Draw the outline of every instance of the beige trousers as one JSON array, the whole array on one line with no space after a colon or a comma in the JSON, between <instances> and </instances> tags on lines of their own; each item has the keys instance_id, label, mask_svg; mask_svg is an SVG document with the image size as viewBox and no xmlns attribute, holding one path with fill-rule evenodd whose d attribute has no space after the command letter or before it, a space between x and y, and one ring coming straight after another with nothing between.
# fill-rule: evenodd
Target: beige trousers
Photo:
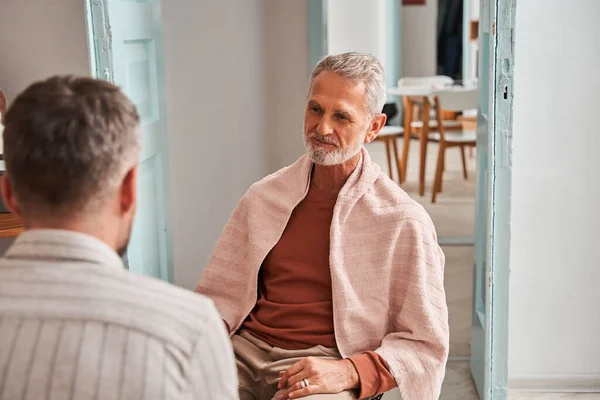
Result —
<instances>
[{"instance_id":1,"label":"beige trousers","mask_svg":"<svg viewBox=\"0 0 600 400\"><path fill-rule=\"evenodd\" d=\"M280 371L283 371L302 359L310 356L328 359L342 359L340 353L335 349L318 346L305 350L287 350L271 346L247 332L241 331L233 336L232 343L235 354L238 373L240 400L271 400L278 390L277 383ZM356 394L350 390L336 394L329 394L313 395L303 398L309 400L356 400Z\"/></svg>"}]
</instances>

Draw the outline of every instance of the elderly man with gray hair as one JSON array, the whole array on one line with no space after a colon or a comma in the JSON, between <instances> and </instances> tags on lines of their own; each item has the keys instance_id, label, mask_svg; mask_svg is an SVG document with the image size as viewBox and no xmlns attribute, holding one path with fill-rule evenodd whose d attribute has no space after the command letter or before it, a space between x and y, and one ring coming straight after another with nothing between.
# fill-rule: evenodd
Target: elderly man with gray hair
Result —
<instances>
[{"instance_id":1,"label":"elderly man with gray hair","mask_svg":"<svg viewBox=\"0 0 600 400\"><path fill-rule=\"evenodd\" d=\"M372 56L355 52L324 57L312 71L304 118L304 138L306 154L295 163L265 178L251 187L233 213L195 290L213 299L231 335L236 356L240 399L344 399L371 398L398 386L404 400L433 400L439 397L449 346L447 308L443 284L444 255L437 243L435 230L427 213L373 163L363 145L372 142L386 122L386 116L381 113L385 98L385 78L382 65Z\"/></svg>"}]
</instances>

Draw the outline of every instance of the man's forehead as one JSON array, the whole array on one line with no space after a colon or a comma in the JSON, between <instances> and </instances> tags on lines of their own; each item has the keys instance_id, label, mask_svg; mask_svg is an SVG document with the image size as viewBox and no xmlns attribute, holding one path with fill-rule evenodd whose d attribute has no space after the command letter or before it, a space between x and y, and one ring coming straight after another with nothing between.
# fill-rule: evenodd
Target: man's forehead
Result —
<instances>
[{"instance_id":1,"label":"man's forehead","mask_svg":"<svg viewBox=\"0 0 600 400\"><path fill-rule=\"evenodd\" d=\"M336 111L346 112L353 113L358 110L359 104L353 104L356 102L349 102L342 99L336 98L331 98L325 99L316 95L315 97L308 97L308 105L316 105L323 108L332 109Z\"/></svg>"},{"instance_id":2,"label":"man's forehead","mask_svg":"<svg viewBox=\"0 0 600 400\"><path fill-rule=\"evenodd\" d=\"M316 76L311 86L308 97L309 102L313 101L321 105L326 105L331 106L333 104L338 108L355 108L363 105L366 93L366 85L362 82L355 82L344 78L333 72L325 71Z\"/></svg>"}]
</instances>

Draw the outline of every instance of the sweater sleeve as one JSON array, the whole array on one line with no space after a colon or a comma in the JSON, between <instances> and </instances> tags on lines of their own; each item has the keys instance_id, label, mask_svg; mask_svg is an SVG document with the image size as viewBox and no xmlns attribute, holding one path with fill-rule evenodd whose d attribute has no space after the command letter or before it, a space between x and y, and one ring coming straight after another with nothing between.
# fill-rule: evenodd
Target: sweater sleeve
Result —
<instances>
[{"instance_id":1,"label":"sweater sleeve","mask_svg":"<svg viewBox=\"0 0 600 400\"><path fill-rule=\"evenodd\" d=\"M372 351L370 351L349 358L353 363L358 373L360 384L360 390L359 399L368 398L375 395L389 391L397 386L395 379L391 374L387 362L378 354Z\"/></svg>"}]
</instances>

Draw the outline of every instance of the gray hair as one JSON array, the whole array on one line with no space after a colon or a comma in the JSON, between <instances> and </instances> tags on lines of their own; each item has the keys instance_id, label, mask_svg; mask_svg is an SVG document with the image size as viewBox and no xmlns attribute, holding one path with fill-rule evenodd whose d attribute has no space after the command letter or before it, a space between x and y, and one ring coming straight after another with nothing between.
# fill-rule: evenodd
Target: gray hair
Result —
<instances>
[{"instance_id":1,"label":"gray hair","mask_svg":"<svg viewBox=\"0 0 600 400\"><path fill-rule=\"evenodd\" d=\"M369 115L373 115L381 113L386 99L386 79L383 67L379 60L372 55L363 53L353 52L339 54L327 56L320 60L311 73L309 89L311 88L314 80L322 71L329 71L335 73L348 80L355 82L364 82L366 86L366 100L365 109Z\"/></svg>"},{"instance_id":2,"label":"gray hair","mask_svg":"<svg viewBox=\"0 0 600 400\"><path fill-rule=\"evenodd\" d=\"M6 168L18 200L25 216L64 217L79 212L96 211L117 190L127 171L137 163L141 147L138 115L135 107L119 88L108 82L85 77L57 76L31 85L15 99L4 118L5 128L3 133Z\"/></svg>"}]
</instances>

